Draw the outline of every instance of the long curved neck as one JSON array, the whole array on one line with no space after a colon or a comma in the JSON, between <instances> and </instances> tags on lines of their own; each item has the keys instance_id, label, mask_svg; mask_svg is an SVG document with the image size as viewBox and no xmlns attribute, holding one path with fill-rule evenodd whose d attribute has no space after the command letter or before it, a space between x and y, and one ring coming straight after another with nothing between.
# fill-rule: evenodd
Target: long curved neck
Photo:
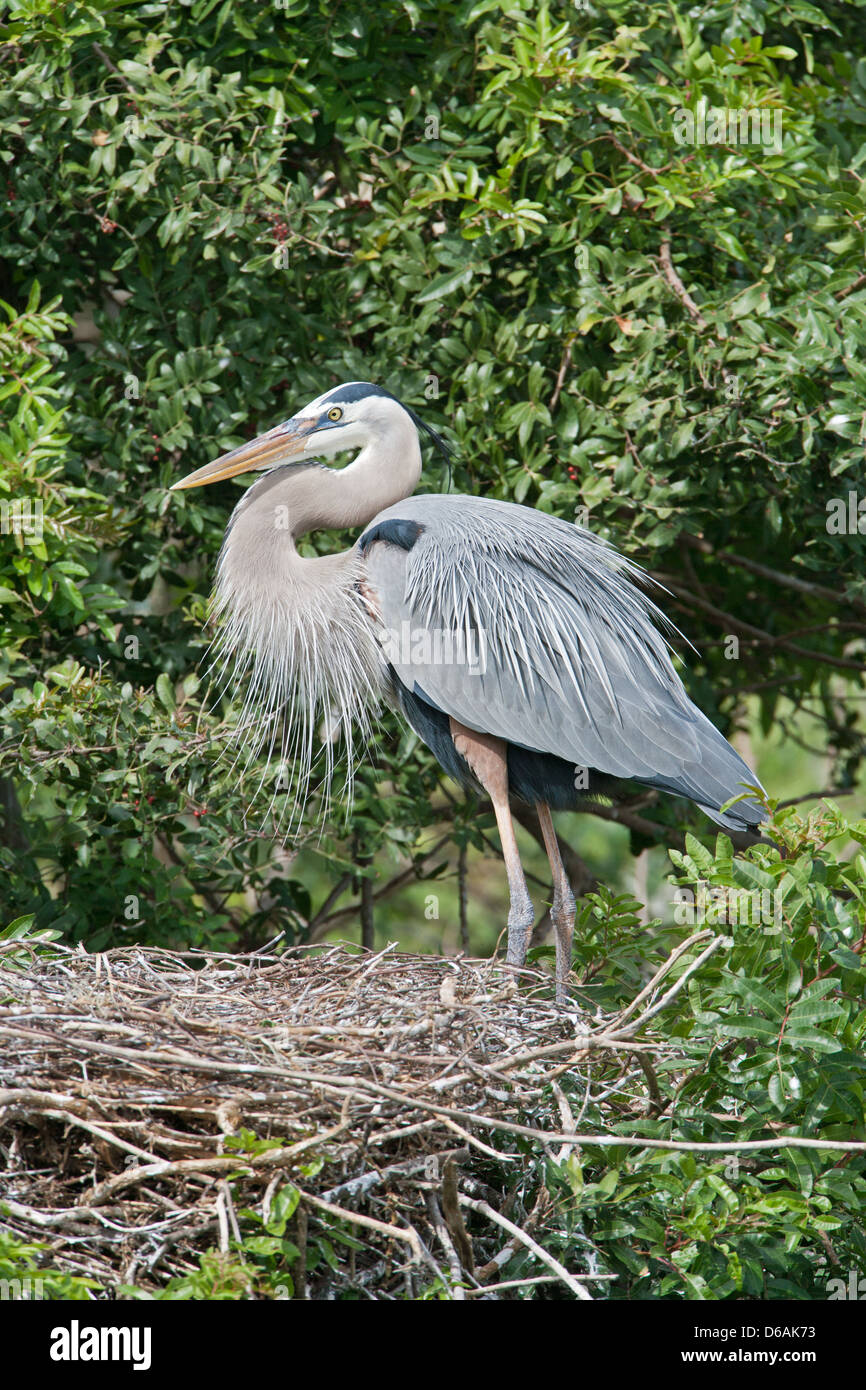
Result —
<instances>
[{"instance_id":1,"label":"long curved neck","mask_svg":"<svg viewBox=\"0 0 866 1390\"><path fill-rule=\"evenodd\" d=\"M248 490L235 509L218 562L212 613L217 629L215 648L218 659L232 662L233 678L246 669L250 674L242 726L252 725L260 731L252 739L254 752L269 738L289 707L296 711L296 733L282 736L284 752L292 748L299 759L301 784L307 785L315 751L314 732L324 711L333 727L342 727L350 769L352 767L352 721L366 729L365 708L382 698L382 661L371 618L362 593L363 563L356 546L340 553L310 559L297 553L296 540L314 529L362 527L382 509L410 495L421 476L419 437L409 416L389 432L388 446L366 444L348 467L337 471L310 463L278 467ZM331 744L326 742L326 783L333 767ZM246 718L253 705L261 708L257 720Z\"/></svg>"},{"instance_id":2,"label":"long curved neck","mask_svg":"<svg viewBox=\"0 0 866 1390\"><path fill-rule=\"evenodd\" d=\"M236 508L225 549L250 544L259 552L269 549L269 537L281 548L310 532L321 529L352 529L366 525L378 512L410 495L421 477L421 457L417 431L407 416L405 429L392 430L387 445L367 443L353 461L343 469L332 469L310 462L278 468L250 488Z\"/></svg>"},{"instance_id":3,"label":"long curved neck","mask_svg":"<svg viewBox=\"0 0 866 1390\"><path fill-rule=\"evenodd\" d=\"M253 610L277 609L285 613L292 603L320 605L358 582L360 562L356 546L337 554L308 558L297 553L296 540L314 530L356 528L364 525L386 507L410 495L421 476L421 457L417 431L408 414L390 425L386 444L366 442L354 460L340 471L311 462L275 468L246 492L233 513L219 560L217 572L217 610L252 619Z\"/></svg>"},{"instance_id":4,"label":"long curved neck","mask_svg":"<svg viewBox=\"0 0 866 1390\"><path fill-rule=\"evenodd\" d=\"M363 527L383 509L409 496L418 484L421 474L421 454L415 425L406 417L406 430L400 430L399 437L390 437L387 446L367 444L347 467L341 470L318 469L299 477L294 502L298 522L291 529L297 537L311 529Z\"/></svg>"}]
</instances>

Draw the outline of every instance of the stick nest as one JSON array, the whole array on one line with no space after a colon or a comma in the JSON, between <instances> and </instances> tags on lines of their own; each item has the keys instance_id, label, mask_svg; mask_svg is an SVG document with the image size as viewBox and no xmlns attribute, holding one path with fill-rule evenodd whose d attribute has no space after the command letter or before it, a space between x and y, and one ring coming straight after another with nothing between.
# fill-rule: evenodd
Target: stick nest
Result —
<instances>
[{"instance_id":1,"label":"stick nest","mask_svg":"<svg viewBox=\"0 0 866 1390\"><path fill-rule=\"evenodd\" d=\"M533 1147L561 1160L570 1150L560 1144L575 1122L559 1078L586 1075L593 1047L633 1048L634 1023L618 1030L554 1007L548 976L526 969L517 989L512 972L490 961L361 952L346 947L236 956L130 948L89 955L80 948L39 948L12 941L0 946L0 1146L6 1170L0 1189L0 1222L18 1238L49 1243L51 1268L92 1279L106 1292L131 1283L149 1292L197 1270L205 1250L237 1255L244 1237L273 1231L274 1212L295 1204L285 1235L297 1246L287 1287L300 1297L408 1297L439 1280L481 1297L517 1252L528 1258L547 1193L529 1216L511 1201L523 1227L501 1214L502 1187L516 1188ZM559 1285L559 1296L589 1297L584 1286L555 1260L533 1255L529 1275ZM337 1233L346 1237L335 1272L314 1253ZM236 1297L269 1296L252 1283Z\"/></svg>"}]
</instances>

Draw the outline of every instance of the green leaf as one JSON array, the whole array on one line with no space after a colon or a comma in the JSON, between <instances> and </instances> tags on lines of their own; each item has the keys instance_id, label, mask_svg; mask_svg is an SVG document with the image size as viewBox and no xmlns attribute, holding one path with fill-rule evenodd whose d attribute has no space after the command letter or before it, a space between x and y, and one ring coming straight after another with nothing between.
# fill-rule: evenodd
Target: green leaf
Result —
<instances>
[{"instance_id":1,"label":"green leaf","mask_svg":"<svg viewBox=\"0 0 866 1390\"><path fill-rule=\"evenodd\" d=\"M160 701L166 710L170 712L174 712L176 705L173 682L164 672L157 677L156 686L157 695Z\"/></svg>"},{"instance_id":2,"label":"green leaf","mask_svg":"<svg viewBox=\"0 0 866 1390\"><path fill-rule=\"evenodd\" d=\"M470 264L455 270L435 277L421 294L416 297L416 303L422 304L443 298L451 294L457 289L467 287L471 281L473 274L473 268Z\"/></svg>"}]
</instances>

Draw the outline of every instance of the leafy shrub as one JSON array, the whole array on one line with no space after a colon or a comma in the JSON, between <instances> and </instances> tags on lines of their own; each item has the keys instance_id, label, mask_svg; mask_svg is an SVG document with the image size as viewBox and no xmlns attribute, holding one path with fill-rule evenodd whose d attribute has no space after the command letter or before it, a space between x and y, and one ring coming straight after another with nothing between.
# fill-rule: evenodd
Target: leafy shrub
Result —
<instances>
[{"instance_id":1,"label":"leafy shrub","mask_svg":"<svg viewBox=\"0 0 866 1390\"><path fill-rule=\"evenodd\" d=\"M806 741L837 791L853 793L864 770L863 357L862 131L866 77L857 7L786 0L693 7L617 0L596 9L524 0L384 0L375 6L206 0L177 3L18 0L4 7L0 235L0 460L0 691L0 922L25 918L97 950L115 942L252 947L278 934L305 940L347 920L333 903L391 867L442 883L456 852L488 850L489 817L458 805L419 741L389 718L361 776L351 824L336 818L321 842L285 847L256 768L238 781L228 741L238 710L229 697L214 705L203 681L205 599L235 485L169 497L169 483L343 379L377 379L417 407L459 447L451 485L583 519L667 584L666 606L700 651L684 675L693 698L729 733L748 722L781 738L786 763ZM756 888L781 894L782 934L736 928L679 1000L673 1035L691 1067L656 1077L664 1113L646 1116L646 1134L664 1132L673 1102L682 1131L710 1138L780 1126L840 1139L862 1129L862 829L829 807L805 829L792 814L777 820L777 844L740 856L679 804L649 805L632 843L646 845L646 821L675 852L680 888ZM783 1162L743 1158L739 1185L705 1157L588 1153L585 1174L544 1174L564 1197L562 1239L586 1211L618 1281L612 1296L813 1296L827 1260L862 1261L862 1166L793 1151ZM584 901L577 962L594 1003L621 999L678 929L669 919L647 928L621 882ZM781 135L766 145L678 143L681 116L701 103L781 115ZM40 534L5 524L23 501L41 504ZM449 485L441 463L427 459L428 487ZM317 536L319 553L344 542Z\"/></svg>"}]
</instances>

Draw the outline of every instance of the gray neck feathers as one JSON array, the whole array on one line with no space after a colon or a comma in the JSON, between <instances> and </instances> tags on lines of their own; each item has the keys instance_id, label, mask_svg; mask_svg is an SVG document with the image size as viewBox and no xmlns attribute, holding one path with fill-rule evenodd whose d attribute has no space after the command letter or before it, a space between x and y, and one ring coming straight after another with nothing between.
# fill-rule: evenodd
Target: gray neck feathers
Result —
<instances>
[{"instance_id":1,"label":"gray neck feathers","mask_svg":"<svg viewBox=\"0 0 866 1390\"><path fill-rule=\"evenodd\" d=\"M336 739L342 734L348 761L347 786L351 797L354 725L364 741L370 730L370 716L383 695L383 666L373 621L360 593L364 565L355 546L339 554L310 558L299 555L295 541L314 530L362 527L384 508L410 494L419 479L421 462L416 429L406 416L410 434L384 457L381 447L366 446L351 464L339 471L308 462L276 468L249 489L235 509L219 559L211 614L217 626L214 647L228 690L248 676L237 736L244 748L247 764L262 752L280 767L272 770L274 790L293 789L292 820L302 813L315 760L322 753L323 796L327 800L334 769Z\"/></svg>"}]
</instances>

